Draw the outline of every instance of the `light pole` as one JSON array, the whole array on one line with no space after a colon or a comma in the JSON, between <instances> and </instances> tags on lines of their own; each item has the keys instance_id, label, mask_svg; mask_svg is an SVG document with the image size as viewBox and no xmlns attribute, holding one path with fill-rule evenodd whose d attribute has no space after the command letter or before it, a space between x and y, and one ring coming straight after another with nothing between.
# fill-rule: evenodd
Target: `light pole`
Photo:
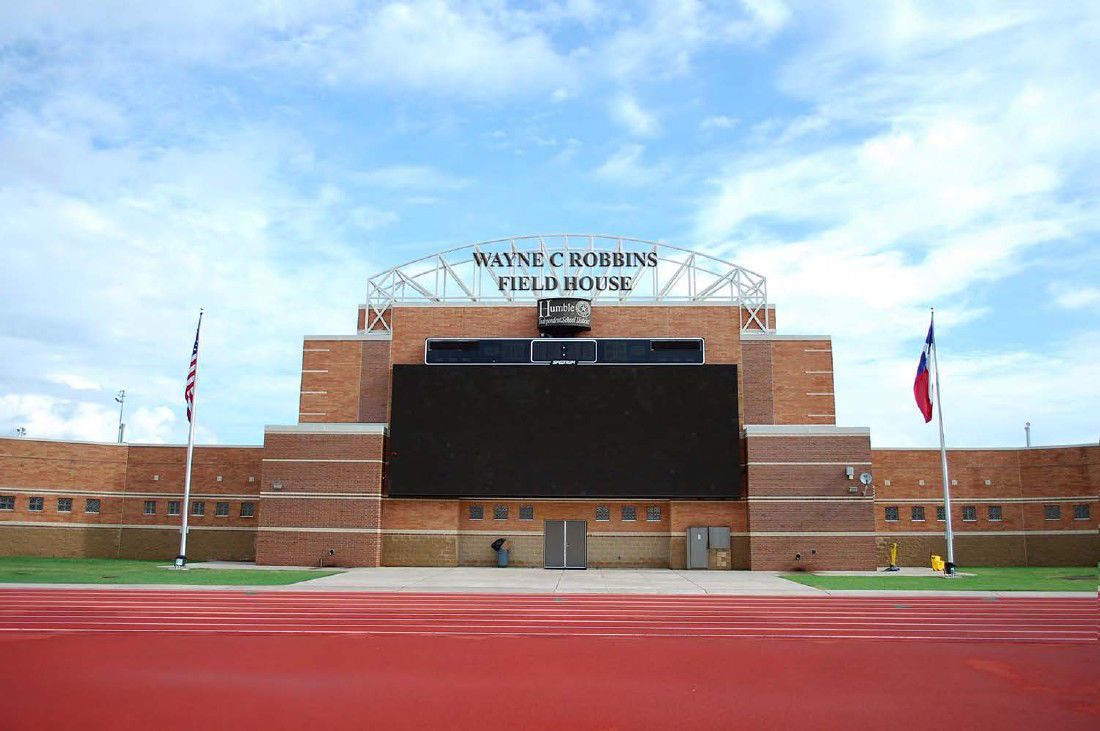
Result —
<instances>
[{"instance_id":1,"label":"light pole","mask_svg":"<svg viewBox=\"0 0 1100 731\"><path fill-rule=\"evenodd\" d=\"M126 395L125 390L119 390L114 400L120 404L118 435L118 443L122 445L123 441L125 424L123 422L123 413L125 397Z\"/></svg>"},{"instance_id":2,"label":"light pole","mask_svg":"<svg viewBox=\"0 0 1100 731\"><path fill-rule=\"evenodd\" d=\"M26 429L23 427L18 427L14 430L16 435L16 436L21 438L26 436Z\"/></svg>"},{"instance_id":3,"label":"light pole","mask_svg":"<svg viewBox=\"0 0 1100 731\"><path fill-rule=\"evenodd\" d=\"M1030 421L1025 422L1025 439L1026 447L1030 448L1031 446Z\"/></svg>"}]
</instances>

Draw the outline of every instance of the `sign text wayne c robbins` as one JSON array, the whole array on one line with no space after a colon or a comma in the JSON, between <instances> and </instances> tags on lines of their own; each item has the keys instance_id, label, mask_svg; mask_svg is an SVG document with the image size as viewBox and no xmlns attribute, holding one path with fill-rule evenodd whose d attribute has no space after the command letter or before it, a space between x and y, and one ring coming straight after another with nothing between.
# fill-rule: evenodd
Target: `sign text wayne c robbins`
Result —
<instances>
[{"instance_id":1,"label":"sign text wayne c robbins","mask_svg":"<svg viewBox=\"0 0 1100 731\"><path fill-rule=\"evenodd\" d=\"M656 252L560 251L538 252L506 252L500 253L474 252L473 256L476 266L514 270L520 267L530 269L540 269L548 265L552 268L597 269L656 267L658 262ZM500 291L623 291L631 289L635 276L631 275L564 275L560 277L553 275L506 275L497 277Z\"/></svg>"}]
</instances>

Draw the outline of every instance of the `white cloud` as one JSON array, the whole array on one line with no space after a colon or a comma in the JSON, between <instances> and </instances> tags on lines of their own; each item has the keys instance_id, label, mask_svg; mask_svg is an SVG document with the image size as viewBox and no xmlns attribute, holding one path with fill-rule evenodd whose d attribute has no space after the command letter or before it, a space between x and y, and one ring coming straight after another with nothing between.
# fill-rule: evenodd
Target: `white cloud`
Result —
<instances>
[{"instance_id":1,"label":"white cloud","mask_svg":"<svg viewBox=\"0 0 1100 731\"><path fill-rule=\"evenodd\" d=\"M1063 283L1055 283L1049 289L1057 305L1065 309L1075 310L1100 305L1100 288L1094 287L1077 287Z\"/></svg>"},{"instance_id":2,"label":"white cloud","mask_svg":"<svg viewBox=\"0 0 1100 731\"><path fill-rule=\"evenodd\" d=\"M116 441L118 432L118 412L114 405L102 403L61 398L40 394L9 394L0 397L0 423L10 426L9 432L20 426L26 430L26 436L32 438L71 439L89 441ZM171 437L176 416L168 407L140 407L126 417L126 442L166 443Z\"/></svg>"},{"instance_id":3,"label":"white cloud","mask_svg":"<svg viewBox=\"0 0 1100 731\"><path fill-rule=\"evenodd\" d=\"M97 381L74 373L53 373L45 377L48 381L66 386L70 389L79 391L88 390L100 390L101 386Z\"/></svg>"},{"instance_id":4,"label":"white cloud","mask_svg":"<svg viewBox=\"0 0 1100 731\"><path fill-rule=\"evenodd\" d=\"M656 165L647 165L642 160L645 150L645 146L638 144L625 144L595 170L597 176L607 181L626 186L639 186L646 185L655 181L663 174L663 167Z\"/></svg>"},{"instance_id":5,"label":"white cloud","mask_svg":"<svg viewBox=\"0 0 1100 731\"><path fill-rule=\"evenodd\" d=\"M981 288L1027 270L1039 256L1063 242L1085 241L1100 234L1100 204L1087 193L1100 153L1091 120L1100 116L1100 99L1095 84L1077 71L1091 63L1087 28L1096 26L1095 18L1068 22L1060 8L1050 17L999 6L931 11L918 4L844 6L839 18L815 10L800 20L826 31L780 72L784 88L810 106L810 112L758 128L754 147L728 156L712 181L714 194L700 200L694 234L730 259L769 276L769 298L777 303L780 331L834 334L838 423L871 425L877 444L934 443L912 418L908 391L930 305L936 305L945 356L953 327L991 314ZM1093 439L1083 415L1100 408L1094 386L1081 380L1096 358L1096 341L1085 350L1062 344L1056 352L1033 353L1013 348L981 350L953 342L950 366L945 365L945 393L953 402L949 428L956 444L1002 444L1030 414L1046 413L1052 439Z\"/></svg>"},{"instance_id":6,"label":"white cloud","mask_svg":"<svg viewBox=\"0 0 1100 731\"><path fill-rule=\"evenodd\" d=\"M724 129L730 129L734 127L738 124L738 119L732 116L718 115L712 115L704 118L699 125L700 130L705 131Z\"/></svg>"},{"instance_id":7,"label":"white cloud","mask_svg":"<svg viewBox=\"0 0 1100 731\"><path fill-rule=\"evenodd\" d=\"M655 116L641 107L638 102L632 95L620 94L611 102L610 109L612 118L633 136L638 137L651 137L657 134L661 128Z\"/></svg>"},{"instance_id":8,"label":"white cloud","mask_svg":"<svg viewBox=\"0 0 1100 731\"><path fill-rule=\"evenodd\" d=\"M397 190L458 190L469 185L471 180L449 174L431 166L415 165L392 165L354 173L353 179L362 184Z\"/></svg>"}]
</instances>

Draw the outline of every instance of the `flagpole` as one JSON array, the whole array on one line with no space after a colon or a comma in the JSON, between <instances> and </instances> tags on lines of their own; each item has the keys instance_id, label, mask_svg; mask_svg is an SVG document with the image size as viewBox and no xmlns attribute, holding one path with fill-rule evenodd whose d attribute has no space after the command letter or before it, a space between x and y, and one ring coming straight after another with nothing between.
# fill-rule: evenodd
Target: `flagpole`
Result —
<instances>
[{"instance_id":1,"label":"flagpole","mask_svg":"<svg viewBox=\"0 0 1100 731\"><path fill-rule=\"evenodd\" d=\"M183 502L181 511L182 517L179 553L175 562L176 568L186 568L186 553L190 506L190 495L196 414L197 400L193 394L197 389L197 371L196 369L195 382L190 409L189 429L186 455L185 476ZM196 351L201 332L201 323L204 309L200 308L200 313L196 335Z\"/></svg>"},{"instance_id":2,"label":"flagpole","mask_svg":"<svg viewBox=\"0 0 1100 731\"><path fill-rule=\"evenodd\" d=\"M943 485L945 522L946 558L945 572L950 575L955 574L952 521L948 466L943 424L939 374L938 369L938 347L936 343L934 327L934 308L932 308L932 325L933 337L932 346L933 368L935 380L935 392L940 445Z\"/></svg>"}]
</instances>

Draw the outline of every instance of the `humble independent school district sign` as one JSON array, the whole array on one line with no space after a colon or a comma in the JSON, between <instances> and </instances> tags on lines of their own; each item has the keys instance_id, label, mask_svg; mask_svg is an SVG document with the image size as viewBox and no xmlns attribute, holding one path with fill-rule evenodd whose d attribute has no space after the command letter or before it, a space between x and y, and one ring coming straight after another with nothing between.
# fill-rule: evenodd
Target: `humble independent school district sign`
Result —
<instances>
[{"instance_id":1,"label":"humble independent school district sign","mask_svg":"<svg viewBox=\"0 0 1100 731\"><path fill-rule=\"evenodd\" d=\"M531 252L504 252L500 253L472 252L474 263L478 266L512 270L516 268L541 269L548 266L553 269L597 269L656 267L658 260L656 252L559 251L547 252L535 251ZM496 277L500 291L525 291L534 292L551 291L574 292L625 291L630 290L635 279L633 275L552 275L506 275Z\"/></svg>"}]
</instances>

